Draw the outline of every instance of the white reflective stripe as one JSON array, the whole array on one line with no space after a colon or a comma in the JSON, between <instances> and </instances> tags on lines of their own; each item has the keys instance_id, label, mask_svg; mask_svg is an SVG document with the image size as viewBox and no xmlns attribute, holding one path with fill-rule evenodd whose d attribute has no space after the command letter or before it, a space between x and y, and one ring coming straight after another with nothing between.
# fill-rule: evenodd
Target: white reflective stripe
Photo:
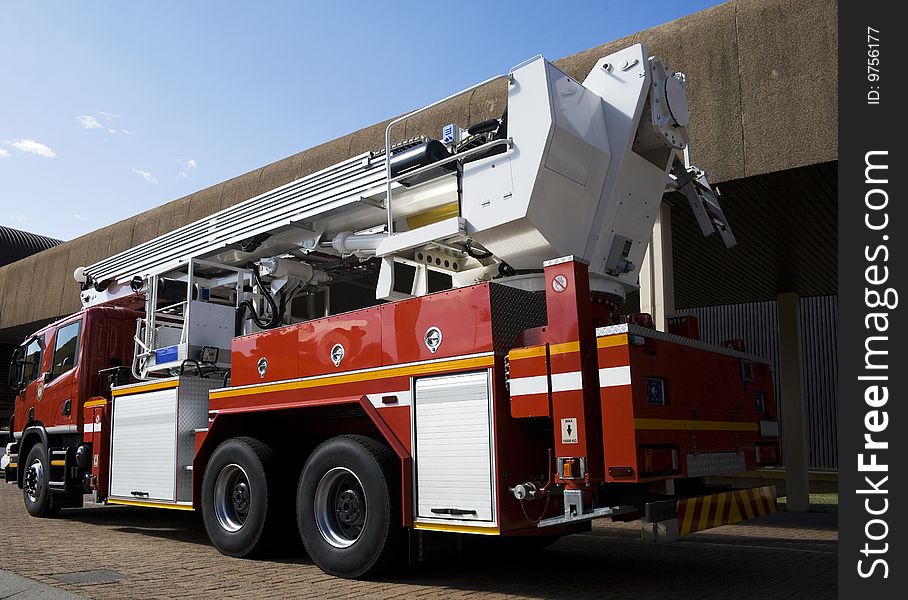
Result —
<instances>
[{"instance_id":1,"label":"white reflective stripe","mask_svg":"<svg viewBox=\"0 0 908 600\"><path fill-rule=\"evenodd\" d=\"M535 376L510 379L509 384L511 397L516 396L545 393L548 393L548 377L544 375L540 376Z\"/></svg>"},{"instance_id":2,"label":"white reflective stripe","mask_svg":"<svg viewBox=\"0 0 908 600\"><path fill-rule=\"evenodd\" d=\"M85 424L84 428L84 432L88 433L93 432L100 432L102 429L102 423L89 423Z\"/></svg>"},{"instance_id":3,"label":"white reflective stripe","mask_svg":"<svg viewBox=\"0 0 908 600\"><path fill-rule=\"evenodd\" d=\"M515 396L544 393L548 393L548 376L537 376L511 379L509 383L511 396ZM580 371L551 374L551 380L552 392L556 392L573 391L582 389L582 375Z\"/></svg>"},{"instance_id":4,"label":"white reflective stripe","mask_svg":"<svg viewBox=\"0 0 908 600\"><path fill-rule=\"evenodd\" d=\"M599 373L600 387L608 387L624 385L629 385L631 381L630 365L625 366L604 368L599 369Z\"/></svg>"},{"instance_id":5,"label":"white reflective stripe","mask_svg":"<svg viewBox=\"0 0 908 600\"><path fill-rule=\"evenodd\" d=\"M551 375L552 383L552 391L555 392L582 390L582 376L580 371L576 371L574 372L553 374Z\"/></svg>"},{"instance_id":6,"label":"white reflective stripe","mask_svg":"<svg viewBox=\"0 0 908 600\"><path fill-rule=\"evenodd\" d=\"M378 409L400 406L411 406L411 394L410 390L387 392L371 394L365 394L373 406ZM389 404L384 403L383 398L392 397L392 396L397 398L397 402L387 403Z\"/></svg>"}]
</instances>

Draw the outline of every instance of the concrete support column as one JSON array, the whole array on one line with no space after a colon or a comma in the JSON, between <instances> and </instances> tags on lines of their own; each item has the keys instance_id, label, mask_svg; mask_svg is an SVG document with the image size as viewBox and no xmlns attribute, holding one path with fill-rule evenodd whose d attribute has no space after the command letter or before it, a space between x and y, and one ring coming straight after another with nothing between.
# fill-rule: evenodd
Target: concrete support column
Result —
<instances>
[{"instance_id":1,"label":"concrete support column","mask_svg":"<svg viewBox=\"0 0 908 600\"><path fill-rule=\"evenodd\" d=\"M652 236L641 266L639 278L640 291L640 311L652 314L656 330L667 331L667 318L675 313L673 277L671 226L671 208L669 204L662 203L654 225Z\"/></svg>"},{"instance_id":2,"label":"concrete support column","mask_svg":"<svg viewBox=\"0 0 908 600\"><path fill-rule=\"evenodd\" d=\"M781 412L783 459L786 475L787 507L789 511L804 512L809 509L808 453L801 356L800 323L800 297L794 293L783 293L778 296L778 304L780 357L780 384L781 396L779 400Z\"/></svg>"}]
</instances>

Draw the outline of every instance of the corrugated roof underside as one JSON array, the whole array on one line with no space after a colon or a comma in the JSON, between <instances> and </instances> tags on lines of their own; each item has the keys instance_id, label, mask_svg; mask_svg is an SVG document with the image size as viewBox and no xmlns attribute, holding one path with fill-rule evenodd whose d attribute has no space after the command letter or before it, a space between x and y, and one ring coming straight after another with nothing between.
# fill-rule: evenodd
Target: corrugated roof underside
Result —
<instances>
[{"instance_id":1,"label":"corrugated roof underside","mask_svg":"<svg viewBox=\"0 0 908 600\"><path fill-rule=\"evenodd\" d=\"M707 238L702 236L684 197L676 193L669 196L672 205L672 233L676 308L680 308L749 302L775 299L779 292L796 292L802 296L817 296L837 293L837 165L834 161L725 182L719 185L722 206L738 242L738 246L728 251L715 234Z\"/></svg>"},{"instance_id":2,"label":"corrugated roof underside","mask_svg":"<svg viewBox=\"0 0 908 600\"><path fill-rule=\"evenodd\" d=\"M62 241L28 232L7 227L0 226L0 266L6 265L59 244Z\"/></svg>"}]
</instances>

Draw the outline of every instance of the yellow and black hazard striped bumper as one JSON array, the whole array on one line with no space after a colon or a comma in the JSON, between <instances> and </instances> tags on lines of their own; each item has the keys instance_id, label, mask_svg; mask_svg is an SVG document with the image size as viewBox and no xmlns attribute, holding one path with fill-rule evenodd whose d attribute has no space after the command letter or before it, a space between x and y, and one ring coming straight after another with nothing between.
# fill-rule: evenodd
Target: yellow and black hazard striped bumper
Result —
<instances>
[{"instance_id":1,"label":"yellow and black hazard striped bumper","mask_svg":"<svg viewBox=\"0 0 908 600\"><path fill-rule=\"evenodd\" d=\"M752 488L732 490L707 495L647 504L643 526L644 538L653 541L668 541L697 532L770 514L776 512L776 487L772 485Z\"/></svg>"},{"instance_id":2,"label":"yellow and black hazard striped bumper","mask_svg":"<svg viewBox=\"0 0 908 600\"><path fill-rule=\"evenodd\" d=\"M709 495L690 498L678 501L678 529L681 536L716 527L762 516L776 512L776 490L774 485L752 488L735 490Z\"/></svg>"}]
</instances>

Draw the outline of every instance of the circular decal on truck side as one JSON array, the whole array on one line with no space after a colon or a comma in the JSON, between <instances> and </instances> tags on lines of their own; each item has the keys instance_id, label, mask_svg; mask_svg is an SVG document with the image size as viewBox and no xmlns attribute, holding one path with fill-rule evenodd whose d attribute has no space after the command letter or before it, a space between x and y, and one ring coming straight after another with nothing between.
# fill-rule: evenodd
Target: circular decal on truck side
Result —
<instances>
[{"instance_id":1,"label":"circular decal on truck side","mask_svg":"<svg viewBox=\"0 0 908 600\"><path fill-rule=\"evenodd\" d=\"M331 350L330 356L331 360L335 367L339 367L343 359L345 354L345 350L342 344L335 344Z\"/></svg>"}]
</instances>

